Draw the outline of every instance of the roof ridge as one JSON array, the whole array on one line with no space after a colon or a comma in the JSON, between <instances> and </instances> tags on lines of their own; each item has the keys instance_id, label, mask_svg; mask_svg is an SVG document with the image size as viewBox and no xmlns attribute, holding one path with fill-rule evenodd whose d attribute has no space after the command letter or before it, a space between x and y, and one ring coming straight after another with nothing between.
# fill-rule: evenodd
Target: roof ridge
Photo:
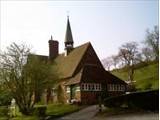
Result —
<instances>
[{"instance_id":1,"label":"roof ridge","mask_svg":"<svg viewBox=\"0 0 160 120\"><path fill-rule=\"evenodd\" d=\"M75 47L74 49L77 48L84 46L88 44L88 45L92 43L89 42L87 42L83 44Z\"/></svg>"}]
</instances>

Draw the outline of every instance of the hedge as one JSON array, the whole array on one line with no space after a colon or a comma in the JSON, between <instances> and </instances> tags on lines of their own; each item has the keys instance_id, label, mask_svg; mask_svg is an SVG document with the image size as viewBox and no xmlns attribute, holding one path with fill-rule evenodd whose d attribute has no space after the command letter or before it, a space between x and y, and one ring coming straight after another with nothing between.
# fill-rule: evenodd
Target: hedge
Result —
<instances>
[{"instance_id":1,"label":"hedge","mask_svg":"<svg viewBox=\"0 0 160 120\"><path fill-rule=\"evenodd\" d=\"M104 101L104 105L108 107L120 107L125 104L126 105L130 108L134 108L134 107L143 109L148 110L150 110L155 111L159 109L159 90L149 90L151 91L136 92L128 94L126 94L118 96L106 98Z\"/></svg>"}]
</instances>

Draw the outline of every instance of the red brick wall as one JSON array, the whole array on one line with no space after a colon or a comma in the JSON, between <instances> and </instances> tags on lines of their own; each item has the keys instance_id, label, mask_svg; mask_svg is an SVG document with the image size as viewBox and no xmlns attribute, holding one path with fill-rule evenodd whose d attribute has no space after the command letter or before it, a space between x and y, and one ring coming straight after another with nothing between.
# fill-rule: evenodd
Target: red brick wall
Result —
<instances>
[{"instance_id":1,"label":"red brick wall","mask_svg":"<svg viewBox=\"0 0 160 120\"><path fill-rule=\"evenodd\" d=\"M98 97L100 93L101 92L97 92L85 91L81 91L81 103L84 104L94 104L98 103Z\"/></svg>"}]
</instances>

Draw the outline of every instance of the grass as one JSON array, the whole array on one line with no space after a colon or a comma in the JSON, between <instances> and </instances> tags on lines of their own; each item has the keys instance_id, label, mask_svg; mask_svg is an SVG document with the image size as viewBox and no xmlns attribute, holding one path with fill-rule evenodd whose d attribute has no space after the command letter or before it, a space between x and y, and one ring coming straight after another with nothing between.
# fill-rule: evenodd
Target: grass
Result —
<instances>
[{"instance_id":1,"label":"grass","mask_svg":"<svg viewBox=\"0 0 160 120\"><path fill-rule=\"evenodd\" d=\"M144 66L137 67L134 74L134 79L136 82L135 84L137 89L143 89L141 90L152 89L158 89L159 87L159 63L151 63L153 64L149 64ZM127 80L127 71L124 69L119 69L117 70L113 70L112 73L123 80Z\"/></svg>"},{"instance_id":2,"label":"grass","mask_svg":"<svg viewBox=\"0 0 160 120\"><path fill-rule=\"evenodd\" d=\"M38 117L34 116L18 116L13 118L1 117L0 115L0 120L39 120Z\"/></svg>"},{"instance_id":3,"label":"grass","mask_svg":"<svg viewBox=\"0 0 160 120\"><path fill-rule=\"evenodd\" d=\"M47 110L46 113L47 115L60 116L70 113L71 113L80 109L81 108L75 105L63 104L51 104L47 106Z\"/></svg>"},{"instance_id":4,"label":"grass","mask_svg":"<svg viewBox=\"0 0 160 120\"><path fill-rule=\"evenodd\" d=\"M48 106L47 104L46 116L56 116L54 117L58 116L62 116L67 114L70 113L74 112L80 109L80 107L75 105L63 104L49 104ZM10 120L38 120L40 119L36 116L25 116L23 115L19 112L18 111L16 115L18 116L11 118L8 119ZM8 120L7 116L1 115L0 113L0 120Z\"/></svg>"}]
</instances>

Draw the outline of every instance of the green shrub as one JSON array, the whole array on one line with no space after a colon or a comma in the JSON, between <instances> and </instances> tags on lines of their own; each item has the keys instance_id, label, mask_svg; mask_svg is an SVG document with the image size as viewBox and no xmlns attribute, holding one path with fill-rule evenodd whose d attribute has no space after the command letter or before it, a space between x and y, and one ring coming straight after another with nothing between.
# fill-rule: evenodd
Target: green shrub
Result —
<instances>
[{"instance_id":1,"label":"green shrub","mask_svg":"<svg viewBox=\"0 0 160 120\"><path fill-rule=\"evenodd\" d=\"M0 116L8 116L9 110L7 106L0 106Z\"/></svg>"},{"instance_id":2,"label":"green shrub","mask_svg":"<svg viewBox=\"0 0 160 120\"><path fill-rule=\"evenodd\" d=\"M34 109L34 115L39 116L45 116L46 115L46 111L47 107L44 105L39 106L41 105L37 106L35 106Z\"/></svg>"},{"instance_id":3,"label":"green shrub","mask_svg":"<svg viewBox=\"0 0 160 120\"><path fill-rule=\"evenodd\" d=\"M10 92L4 90L0 90L0 105L4 106L5 105L10 105L10 104L12 97L10 93Z\"/></svg>"},{"instance_id":4,"label":"green shrub","mask_svg":"<svg viewBox=\"0 0 160 120\"><path fill-rule=\"evenodd\" d=\"M152 90L150 91L138 92L122 95L108 98L104 100L104 105L111 108L114 107L120 107L125 104L126 105L130 108L139 108L147 110L151 110L153 111L158 110L159 98L159 90Z\"/></svg>"}]
</instances>

